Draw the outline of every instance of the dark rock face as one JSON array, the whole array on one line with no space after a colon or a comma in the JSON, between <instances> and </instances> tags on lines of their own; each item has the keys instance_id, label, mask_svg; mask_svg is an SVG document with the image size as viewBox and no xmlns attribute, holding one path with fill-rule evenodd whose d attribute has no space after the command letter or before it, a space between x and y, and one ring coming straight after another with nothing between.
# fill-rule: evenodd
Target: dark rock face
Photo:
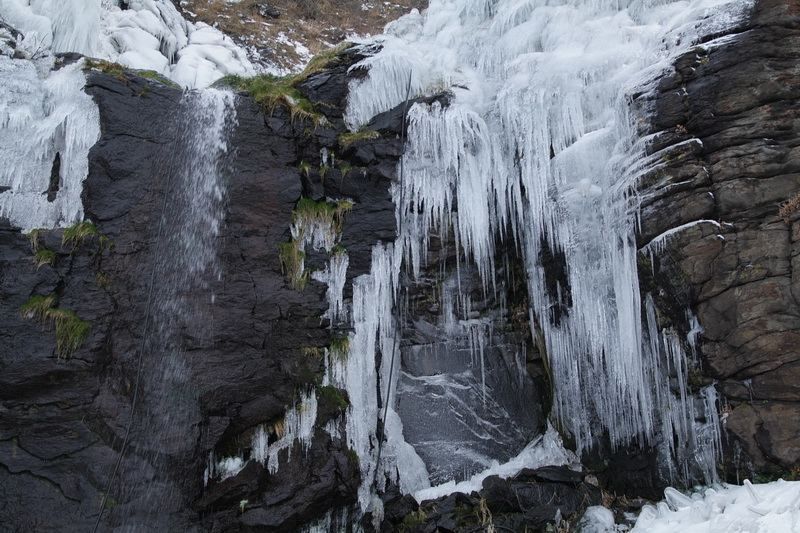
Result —
<instances>
[{"instance_id":1,"label":"dark rock face","mask_svg":"<svg viewBox=\"0 0 800 533\"><path fill-rule=\"evenodd\" d=\"M284 531L320 518L330 509L352 504L360 480L357 462L342 440L317 429L310 450L280 451L280 469L271 475L260 462L252 461L235 477L203 479L211 456L235 455L247 448L255 427L278 423L300 393L318 382L324 367L320 354L335 333L321 317L327 307L324 284L310 280L303 291L294 290L281 268L278 249L291 239L292 212L299 198L350 198L355 204L345 220L342 242L351 257L349 279L368 271L372 244L394 238L394 207L387 189L401 148L394 134L355 142L352 149L381 154L380 161L352 158L347 176L335 165L323 179L318 170L321 149L339 152L338 137L344 130L340 111L328 116L332 126L314 129L279 107L270 116L248 97L236 98L237 126L229 143L236 151L229 156L222 227L215 240L216 272L206 272L197 283L184 284L179 274L166 267L180 242L168 232L181 207L171 166L185 134L173 126L188 102L180 91L129 74L125 80L96 72L88 73L86 89L100 107L102 134L90 154L90 169L83 196L86 216L114 246L101 246L98 237L89 237L73 250L60 244L62 230L40 232L40 246L56 252L55 263L34 268L30 241L15 228L0 228L0 289L3 298L0 361L0 522L20 530L48 531L57 515L61 530L90 531L104 503L100 529L151 531ZM54 332L18 311L33 295L57 295L56 305L93 324L90 337L68 358L56 356ZM341 103L346 96L346 64L333 64L321 74L331 86L316 88L311 100ZM320 397L319 416L334 419L342 409ZM310 255L306 264L321 267L325 258ZM310 172L300 173L300 161L314 162ZM112 483L112 474L124 445L126 450Z\"/></svg>"},{"instance_id":2,"label":"dark rock face","mask_svg":"<svg viewBox=\"0 0 800 533\"><path fill-rule=\"evenodd\" d=\"M676 311L690 307L704 329L700 347L703 372L716 381L726 403L722 413L728 475L733 480L757 473L778 474L800 465L800 389L800 314L798 284L800 222L796 212L778 214L782 204L800 193L800 121L800 7L797 2L760 1L750 21L734 30L735 38L724 46L712 48L699 47L677 60L674 73L661 81L656 100L645 105L655 110L651 126L655 136L650 151L663 162L642 184L644 204L640 242L643 246L667 230L690 223L685 229L661 241L666 248L653 259L656 289L663 292L659 310L677 325L685 320Z\"/></svg>"}]
</instances>

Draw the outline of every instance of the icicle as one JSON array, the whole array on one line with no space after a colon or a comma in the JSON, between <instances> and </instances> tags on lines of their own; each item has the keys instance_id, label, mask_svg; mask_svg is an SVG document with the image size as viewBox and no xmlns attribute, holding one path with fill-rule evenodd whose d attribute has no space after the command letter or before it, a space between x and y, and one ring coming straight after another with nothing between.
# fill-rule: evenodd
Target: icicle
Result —
<instances>
[{"instance_id":1,"label":"icicle","mask_svg":"<svg viewBox=\"0 0 800 533\"><path fill-rule=\"evenodd\" d=\"M400 231L394 252L380 244L373 253L373 272L354 282L352 362L331 364L331 382L346 388L354 401L347 415L347 436L361 459L362 475L368 478L385 467L369 463L375 428L374 390L385 400L396 325L390 319L401 256L417 279L425 265L431 233L455 243L457 257L456 286L442 289L443 327L451 340L466 338L476 363L483 361L486 331L470 316L456 317L470 306L468 300L450 292L462 289L461 265L477 269L486 294L497 290L494 261L498 236L519 247L526 267L532 334L543 342L552 376L554 412L564 430L574 435L579 451L591 446L595 434L608 433L612 445L662 443L664 460L688 478L689 470L709 468L708 458L688 457L713 439L713 388L705 392L701 402L691 397L685 376L691 361L677 332L660 331L651 302L640 302L635 232L638 200L631 190L648 165L629 108L630 94L656 89L651 82L670 67L671 59L707 32L712 33L745 13L737 7L729 18L722 10L746 4L726 1L694 2L603 0L576 2L432 0L424 14L413 13L392 25L380 42L383 49L352 68L369 71L351 83L346 122L353 129L402 102L409 78L413 94L449 93L443 103L415 104L408 112L408 143L402 161L402 180L391 187ZM694 322L687 342L691 348L700 329ZM370 503L363 486L359 496L363 509ZM706 411L708 427L694 423Z\"/></svg>"},{"instance_id":2,"label":"icicle","mask_svg":"<svg viewBox=\"0 0 800 533\"><path fill-rule=\"evenodd\" d=\"M252 457L266 466L270 473L276 473L279 467L279 453L287 449L287 460L291 460L292 449L295 441L299 441L303 450L309 449L314 432L314 425L317 414L317 402L315 390L311 389L308 393L301 393L299 404L292 408L287 410L282 425L273 430L278 438L273 443L269 444L269 435L263 426L259 426L251 441Z\"/></svg>"},{"instance_id":3,"label":"icicle","mask_svg":"<svg viewBox=\"0 0 800 533\"><path fill-rule=\"evenodd\" d=\"M343 299L343 292L346 280L346 275L349 262L349 257L346 251L340 250L332 255L329 262L324 271L316 271L312 273L312 278L328 285L326 296L328 303L328 309L322 317L329 319L331 326L347 320L347 310L345 307Z\"/></svg>"}]
</instances>

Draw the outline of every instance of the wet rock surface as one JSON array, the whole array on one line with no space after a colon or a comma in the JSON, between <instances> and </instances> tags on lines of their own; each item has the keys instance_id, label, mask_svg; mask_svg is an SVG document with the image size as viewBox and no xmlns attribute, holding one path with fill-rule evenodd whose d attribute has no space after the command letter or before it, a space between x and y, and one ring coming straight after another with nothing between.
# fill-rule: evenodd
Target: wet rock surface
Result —
<instances>
[{"instance_id":1,"label":"wet rock surface","mask_svg":"<svg viewBox=\"0 0 800 533\"><path fill-rule=\"evenodd\" d=\"M603 496L600 488L585 482L584 474L562 467L547 467L538 469L525 469L512 478L504 479L497 476L489 476L483 481L482 490L468 494L455 492L445 497L424 502L418 506L396 495L385 498L384 507L385 519L380 530L386 533L399 530L416 533L484 531L493 527L497 531L554 531L556 527L565 527L568 521L577 521L588 507L602 504Z\"/></svg>"},{"instance_id":2,"label":"wet rock surface","mask_svg":"<svg viewBox=\"0 0 800 533\"><path fill-rule=\"evenodd\" d=\"M644 106L654 110L650 132L655 134L650 150L659 164L642 182L643 210L640 243L653 260L645 266L653 275L658 303L664 319L687 331L681 309L691 308L704 330L699 343L701 370L693 381L707 383L714 379L724 399L720 409L723 421L726 468L731 481L759 474L778 475L800 465L800 427L796 423L800 416L800 309L798 305L798 240L800 229L797 210L781 208L800 192L800 120L800 7L797 2L759 1L751 19L732 32L735 36L722 46L700 46L676 60L674 73L660 81L657 98Z\"/></svg>"},{"instance_id":3,"label":"wet rock surface","mask_svg":"<svg viewBox=\"0 0 800 533\"><path fill-rule=\"evenodd\" d=\"M168 254L169 224L158 224L171 210L173 161L180 132L172 126L182 110L182 92L126 72L122 77L89 71L86 90L99 104L102 136L90 153L90 169L83 196L86 216L113 247L90 236L73 249L61 244L62 230L42 231L38 245L55 253L54 263L34 267L32 242L15 228L0 227L2 312L4 327L0 335L0 523L25 531L46 531L57 515L63 531L90 531L104 502L101 529L136 526L140 531L285 531L322 517L329 509L353 503L360 479L357 460L343 441L317 428L310 451L280 451L280 469L274 474L252 459L236 477L203 479L211 455L238 454L247 449L255 427L278 423L300 393L319 383L323 369L322 351L336 334L322 316L327 307L324 284L310 280L303 291L294 290L279 261L279 245L291 240L292 213L299 198L352 200L355 206L345 219L342 241L352 259L349 279L368 271L372 244L394 238L394 208L388 190L401 141L391 133L353 143L380 155L380 161L337 158L353 167L345 174L337 163L322 179L320 151L339 152L338 136L345 131L340 112L331 107L330 125L314 129L279 106L270 115L248 97L236 98L237 126L229 143L233 148L225 194L224 221L216 241L218 274L180 295L183 308L173 315L149 308L150 296L172 290L153 267ZM19 309L33 296L57 295L56 306L70 310L93 326L89 338L69 357L58 356L53 328L22 316ZM346 67L359 56L349 55L318 75L329 81L309 95L316 102L342 102L346 94ZM136 402L125 453L113 483L108 486L128 430L134 398ZM342 408L320 398L320 415L334 420ZM171 323L167 346L157 346L160 319ZM308 266L323 268L325 253L309 256ZM301 173L300 162L309 161L312 171Z\"/></svg>"}]
</instances>

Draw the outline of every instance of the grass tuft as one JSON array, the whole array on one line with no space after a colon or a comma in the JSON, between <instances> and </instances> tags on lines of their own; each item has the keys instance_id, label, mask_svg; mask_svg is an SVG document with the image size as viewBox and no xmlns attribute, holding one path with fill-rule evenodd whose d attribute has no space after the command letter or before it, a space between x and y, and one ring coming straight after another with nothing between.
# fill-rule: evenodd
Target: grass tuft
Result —
<instances>
[{"instance_id":1,"label":"grass tuft","mask_svg":"<svg viewBox=\"0 0 800 533\"><path fill-rule=\"evenodd\" d=\"M281 244L279 252L279 258L283 274L289 277L293 288L297 290L302 290L307 282L309 276L308 271L304 268L305 254L299 247L299 242L293 241Z\"/></svg>"},{"instance_id":2,"label":"grass tuft","mask_svg":"<svg viewBox=\"0 0 800 533\"><path fill-rule=\"evenodd\" d=\"M81 244L88 238L93 236L96 237L102 250L108 242L108 238L97 230L96 226L90 221L83 221L64 229L62 237L62 246L69 247L74 250L77 246Z\"/></svg>"},{"instance_id":3,"label":"grass tuft","mask_svg":"<svg viewBox=\"0 0 800 533\"><path fill-rule=\"evenodd\" d=\"M54 307L57 297L54 293L50 295L37 295L33 297L20 307L20 312L24 318L29 319L35 318L44 324L55 328L56 348L59 357L70 357L77 349L81 347L92 331L90 322L80 319L73 311Z\"/></svg>"},{"instance_id":4,"label":"grass tuft","mask_svg":"<svg viewBox=\"0 0 800 533\"><path fill-rule=\"evenodd\" d=\"M56 260L56 253L50 250L46 249L38 249L33 258L33 262L35 267L37 271L44 265L55 266Z\"/></svg>"},{"instance_id":5,"label":"grass tuft","mask_svg":"<svg viewBox=\"0 0 800 533\"><path fill-rule=\"evenodd\" d=\"M338 142L341 148L346 148L355 142L361 140L372 140L380 138L380 133L374 130L366 130L353 133L345 132L339 135Z\"/></svg>"},{"instance_id":6,"label":"grass tuft","mask_svg":"<svg viewBox=\"0 0 800 533\"><path fill-rule=\"evenodd\" d=\"M350 352L350 338L346 336L344 337L339 337L335 338L331 341L330 350L331 355L336 358L340 360L345 360L348 356Z\"/></svg>"},{"instance_id":7,"label":"grass tuft","mask_svg":"<svg viewBox=\"0 0 800 533\"><path fill-rule=\"evenodd\" d=\"M153 70L135 70L136 75L142 78L153 80L158 82L169 87L177 89L182 89L180 85L177 84L168 78Z\"/></svg>"},{"instance_id":8,"label":"grass tuft","mask_svg":"<svg viewBox=\"0 0 800 533\"><path fill-rule=\"evenodd\" d=\"M305 120L311 120L315 128L330 125L325 116L318 112L312 102L302 96L296 86L296 77L280 77L270 74L262 74L254 77L247 78L235 75L229 75L222 78L213 84L214 87L229 87L235 90L249 92L250 97L261 104L265 112L273 113L278 104L282 104L289 110L292 122L296 119Z\"/></svg>"},{"instance_id":9,"label":"grass tuft","mask_svg":"<svg viewBox=\"0 0 800 533\"><path fill-rule=\"evenodd\" d=\"M129 69L123 65L105 60L86 57L84 61L83 71L96 70L110 75L127 84L130 81L126 73Z\"/></svg>"},{"instance_id":10,"label":"grass tuft","mask_svg":"<svg viewBox=\"0 0 800 533\"><path fill-rule=\"evenodd\" d=\"M40 234L49 230L46 228L37 228L32 230L24 235L29 238L31 242L31 245L34 251L38 251L40 246Z\"/></svg>"},{"instance_id":11,"label":"grass tuft","mask_svg":"<svg viewBox=\"0 0 800 533\"><path fill-rule=\"evenodd\" d=\"M20 312L23 317L27 319L35 318L44 321L48 311L52 308L58 297L54 294L50 295L37 295L32 297L24 304L20 308Z\"/></svg>"}]
</instances>

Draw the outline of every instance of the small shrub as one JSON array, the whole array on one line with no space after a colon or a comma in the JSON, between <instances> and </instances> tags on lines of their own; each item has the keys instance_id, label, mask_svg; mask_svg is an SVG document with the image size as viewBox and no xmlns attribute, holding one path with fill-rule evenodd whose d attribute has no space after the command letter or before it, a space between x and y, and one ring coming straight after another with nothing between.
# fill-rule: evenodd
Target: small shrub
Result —
<instances>
[{"instance_id":1,"label":"small shrub","mask_svg":"<svg viewBox=\"0 0 800 533\"><path fill-rule=\"evenodd\" d=\"M62 246L69 247L74 250L77 246L81 244L88 238L92 236L97 238L101 250L105 247L108 242L108 238L97 230L96 226L90 221L84 221L64 229L62 236Z\"/></svg>"},{"instance_id":2,"label":"small shrub","mask_svg":"<svg viewBox=\"0 0 800 533\"><path fill-rule=\"evenodd\" d=\"M338 143L342 149L346 148L356 141L366 139L372 140L380 138L380 133L373 130L367 130L354 133L346 132L339 135Z\"/></svg>"}]
</instances>

